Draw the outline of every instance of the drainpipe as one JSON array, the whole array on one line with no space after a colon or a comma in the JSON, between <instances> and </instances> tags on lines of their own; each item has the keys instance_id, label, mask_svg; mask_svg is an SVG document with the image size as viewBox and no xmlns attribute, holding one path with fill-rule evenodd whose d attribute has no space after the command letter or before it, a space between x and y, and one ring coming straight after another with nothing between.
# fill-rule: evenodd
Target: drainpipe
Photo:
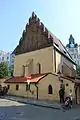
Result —
<instances>
[{"instance_id":1,"label":"drainpipe","mask_svg":"<svg viewBox=\"0 0 80 120\"><path fill-rule=\"evenodd\" d=\"M38 86L35 84L37 95L37 101L38 99Z\"/></svg>"}]
</instances>

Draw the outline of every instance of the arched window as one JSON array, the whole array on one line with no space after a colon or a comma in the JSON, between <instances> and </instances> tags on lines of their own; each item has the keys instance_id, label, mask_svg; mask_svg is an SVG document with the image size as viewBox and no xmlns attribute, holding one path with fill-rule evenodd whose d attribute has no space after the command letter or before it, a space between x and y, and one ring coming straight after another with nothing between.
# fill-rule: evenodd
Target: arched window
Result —
<instances>
[{"instance_id":1,"label":"arched window","mask_svg":"<svg viewBox=\"0 0 80 120\"><path fill-rule=\"evenodd\" d=\"M49 85L48 88L48 94L53 94L53 90L51 85Z\"/></svg>"},{"instance_id":2,"label":"arched window","mask_svg":"<svg viewBox=\"0 0 80 120\"><path fill-rule=\"evenodd\" d=\"M39 63L37 63L37 71L36 71L39 75L41 72L41 64Z\"/></svg>"},{"instance_id":3,"label":"arched window","mask_svg":"<svg viewBox=\"0 0 80 120\"><path fill-rule=\"evenodd\" d=\"M16 85L16 90L20 89L19 88L19 85Z\"/></svg>"}]
</instances>

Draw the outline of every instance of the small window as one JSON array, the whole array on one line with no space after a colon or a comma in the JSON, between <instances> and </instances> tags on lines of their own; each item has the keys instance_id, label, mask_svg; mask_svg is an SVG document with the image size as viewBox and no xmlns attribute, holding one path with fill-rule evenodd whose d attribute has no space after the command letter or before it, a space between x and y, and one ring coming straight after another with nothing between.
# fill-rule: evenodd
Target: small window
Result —
<instances>
[{"instance_id":1,"label":"small window","mask_svg":"<svg viewBox=\"0 0 80 120\"><path fill-rule=\"evenodd\" d=\"M41 74L41 64L39 63L37 63L37 73L40 74Z\"/></svg>"},{"instance_id":2,"label":"small window","mask_svg":"<svg viewBox=\"0 0 80 120\"><path fill-rule=\"evenodd\" d=\"M48 88L48 94L53 94L53 90L51 85L49 85Z\"/></svg>"},{"instance_id":3,"label":"small window","mask_svg":"<svg viewBox=\"0 0 80 120\"><path fill-rule=\"evenodd\" d=\"M74 55L74 58L76 58L76 55Z\"/></svg>"},{"instance_id":4,"label":"small window","mask_svg":"<svg viewBox=\"0 0 80 120\"><path fill-rule=\"evenodd\" d=\"M74 49L72 48L69 50L72 52L74 52Z\"/></svg>"},{"instance_id":5,"label":"small window","mask_svg":"<svg viewBox=\"0 0 80 120\"><path fill-rule=\"evenodd\" d=\"M66 85L67 86L69 86L68 82Z\"/></svg>"},{"instance_id":6,"label":"small window","mask_svg":"<svg viewBox=\"0 0 80 120\"><path fill-rule=\"evenodd\" d=\"M19 90L19 85L16 85L16 90Z\"/></svg>"},{"instance_id":7,"label":"small window","mask_svg":"<svg viewBox=\"0 0 80 120\"><path fill-rule=\"evenodd\" d=\"M41 64L39 64L39 75L41 72Z\"/></svg>"},{"instance_id":8,"label":"small window","mask_svg":"<svg viewBox=\"0 0 80 120\"><path fill-rule=\"evenodd\" d=\"M7 61L9 58L10 57L7 57Z\"/></svg>"},{"instance_id":9,"label":"small window","mask_svg":"<svg viewBox=\"0 0 80 120\"><path fill-rule=\"evenodd\" d=\"M2 62L4 59L4 57L2 57Z\"/></svg>"},{"instance_id":10,"label":"small window","mask_svg":"<svg viewBox=\"0 0 80 120\"><path fill-rule=\"evenodd\" d=\"M7 85L8 91L10 89L10 85Z\"/></svg>"}]
</instances>

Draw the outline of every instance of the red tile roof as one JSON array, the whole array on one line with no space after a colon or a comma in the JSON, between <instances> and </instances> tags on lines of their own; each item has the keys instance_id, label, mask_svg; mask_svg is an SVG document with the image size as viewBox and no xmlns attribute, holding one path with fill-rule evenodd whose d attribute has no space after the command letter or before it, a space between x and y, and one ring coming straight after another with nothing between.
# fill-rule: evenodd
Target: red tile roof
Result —
<instances>
[{"instance_id":1,"label":"red tile roof","mask_svg":"<svg viewBox=\"0 0 80 120\"><path fill-rule=\"evenodd\" d=\"M63 50L66 52L67 51L66 48L65 49L61 41L54 35L52 35L54 34L49 31L49 36L52 36L53 40L53 42L59 46L60 50L64 51Z\"/></svg>"},{"instance_id":2,"label":"red tile roof","mask_svg":"<svg viewBox=\"0 0 80 120\"><path fill-rule=\"evenodd\" d=\"M53 41L53 44L57 45L61 52L63 52L67 53L67 55L66 53L67 57L72 59L71 55L69 53L66 48L62 43L54 34L49 31L48 32L48 37L50 38L51 37Z\"/></svg>"},{"instance_id":3,"label":"red tile roof","mask_svg":"<svg viewBox=\"0 0 80 120\"><path fill-rule=\"evenodd\" d=\"M5 81L5 83L25 83L27 81L26 78L27 77L19 76L15 76L17 77L13 77ZM31 77L31 81L30 79L31 83L35 83L39 81L40 79L46 75L47 74L32 74Z\"/></svg>"}]
</instances>

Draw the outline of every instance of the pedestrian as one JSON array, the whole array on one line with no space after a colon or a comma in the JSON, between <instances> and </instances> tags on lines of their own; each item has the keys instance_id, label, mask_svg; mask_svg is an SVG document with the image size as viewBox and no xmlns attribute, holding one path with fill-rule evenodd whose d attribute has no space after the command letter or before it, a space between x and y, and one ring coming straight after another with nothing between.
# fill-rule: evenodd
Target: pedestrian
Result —
<instances>
[{"instance_id":1,"label":"pedestrian","mask_svg":"<svg viewBox=\"0 0 80 120\"><path fill-rule=\"evenodd\" d=\"M60 88L59 92L60 102L60 103L64 103L64 93L65 95L64 89Z\"/></svg>"},{"instance_id":2,"label":"pedestrian","mask_svg":"<svg viewBox=\"0 0 80 120\"><path fill-rule=\"evenodd\" d=\"M72 89L70 89L69 98L70 96L70 104L72 108L72 104L73 98Z\"/></svg>"},{"instance_id":3,"label":"pedestrian","mask_svg":"<svg viewBox=\"0 0 80 120\"><path fill-rule=\"evenodd\" d=\"M1 97L1 92L2 86L0 84L0 95Z\"/></svg>"},{"instance_id":4,"label":"pedestrian","mask_svg":"<svg viewBox=\"0 0 80 120\"><path fill-rule=\"evenodd\" d=\"M60 103L64 103L64 99L65 91L65 86L63 82L63 80L61 80L60 89L59 91Z\"/></svg>"}]
</instances>

